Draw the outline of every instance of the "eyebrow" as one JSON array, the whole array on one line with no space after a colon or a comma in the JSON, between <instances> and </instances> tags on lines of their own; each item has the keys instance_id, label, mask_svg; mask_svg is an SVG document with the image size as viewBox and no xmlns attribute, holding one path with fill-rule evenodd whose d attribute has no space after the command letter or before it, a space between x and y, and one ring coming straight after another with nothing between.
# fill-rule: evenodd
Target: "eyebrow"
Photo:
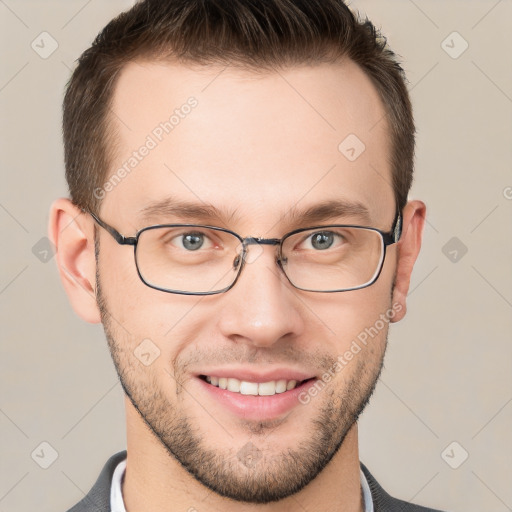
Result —
<instances>
[{"instance_id":1,"label":"eyebrow","mask_svg":"<svg viewBox=\"0 0 512 512\"><path fill-rule=\"evenodd\" d=\"M159 220L163 219L176 218L182 220L202 222L213 222L224 223L233 219L236 215L236 210L231 211L221 210L207 203L184 201L170 196L160 200L152 202L140 210L139 213L143 221Z\"/></svg>"},{"instance_id":2,"label":"eyebrow","mask_svg":"<svg viewBox=\"0 0 512 512\"><path fill-rule=\"evenodd\" d=\"M219 209L208 203L183 201L172 197L167 197L164 199L152 202L138 212L143 222L157 221L173 219L194 223L203 223L207 224L218 223L227 226L241 218L236 209ZM368 208L360 202L343 199L330 199L310 206L305 209L299 209L297 205L293 206L280 217L280 222L292 225L310 225L340 218L354 217L363 222L369 223L371 218Z\"/></svg>"},{"instance_id":3,"label":"eyebrow","mask_svg":"<svg viewBox=\"0 0 512 512\"><path fill-rule=\"evenodd\" d=\"M371 217L368 209L363 203L341 199L331 200L327 200L311 206L304 210L299 210L295 205L282 217L291 224L313 224L339 218L350 217L355 217L364 222L369 223Z\"/></svg>"}]
</instances>

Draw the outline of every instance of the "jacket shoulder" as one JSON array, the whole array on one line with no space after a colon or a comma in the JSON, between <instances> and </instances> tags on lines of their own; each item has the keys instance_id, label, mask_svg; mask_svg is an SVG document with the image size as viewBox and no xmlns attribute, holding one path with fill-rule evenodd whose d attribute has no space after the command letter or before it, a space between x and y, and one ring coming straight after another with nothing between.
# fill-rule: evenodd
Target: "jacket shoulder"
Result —
<instances>
[{"instance_id":1,"label":"jacket shoulder","mask_svg":"<svg viewBox=\"0 0 512 512\"><path fill-rule=\"evenodd\" d=\"M442 512L442 511L410 503L390 496L379 484L367 468L361 462L361 467L367 479L372 496L374 508L374 512Z\"/></svg>"},{"instance_id":2,"label":"jacket shoulder","mask_svg":"<svg viewBox=\"0 0 512 512\"><path fill-rule=\"evenodd\" d=\"M127 452L124 450L117 453L108 459L95 483L87 495L79 502L66 512L110 512L110 497L112 478L115 469L120 462L126 458Z\"/></svg>"}]
</instances>

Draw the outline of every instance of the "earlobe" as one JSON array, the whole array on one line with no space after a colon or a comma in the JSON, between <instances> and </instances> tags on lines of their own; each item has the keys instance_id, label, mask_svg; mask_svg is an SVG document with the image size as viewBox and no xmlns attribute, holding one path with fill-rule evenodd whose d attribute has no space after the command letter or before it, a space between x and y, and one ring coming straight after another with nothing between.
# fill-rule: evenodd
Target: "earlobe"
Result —
<instances>
[{"instance_id":1,"label":"earlobe","mask_svg":"<svg viewBox=\"0 0 512 512\"><path fill-rule=\"evenodd\" d=\"M96 264L94 250L94 230L89 218L67 198L60 198L53 203L50 210L50 217L48 229L49 237L56 247L56 260L60 276L66 292L72 306L77 315L84 320L91 323L98 323L102 320L97 304L95 291L96 271Z\"/></svg>"},{"instance_id":2,"label":"earlobe","mask_svg":"<svg viewBox=\"0 0 512 512\"><path fill-rule=\"evenodd\" d=\"M398 244L398 253L395 283L393 291L393 304L402 306L395 316L392 321L396 322L400 320L405 316L406 310L406 298L408 293L412 271L421 247L422 235L425 221L426 207L422 201L416 200L412 200L407 203L403 210L403 228L402 235Z\"/></svg>"}]
</instances>

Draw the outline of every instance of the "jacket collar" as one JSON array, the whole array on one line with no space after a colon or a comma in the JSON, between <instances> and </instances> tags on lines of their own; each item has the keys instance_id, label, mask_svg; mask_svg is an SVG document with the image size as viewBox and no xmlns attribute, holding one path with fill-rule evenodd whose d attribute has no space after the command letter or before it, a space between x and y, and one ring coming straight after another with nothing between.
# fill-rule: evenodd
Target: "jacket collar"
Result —
<instances>
[{"instance_id":1,"label":"jacket collar","mask_svg":"<svg viewBox=\"0 0 512 512\"><path fill-rule=\"evenodd\" d=\"M118 464L127 457L127 451L123 450L110 457L101 472L95 483L89 493L78 503L67 512L110 512L110 497L113 473ZM379 484L371 474L364 464L360 462L360 466L367 480L371 491L374 507L374 512L392 512L396 511L405 512L440 512L434 510L421 507L391 497Z\"/></svg>"}]
</instances>

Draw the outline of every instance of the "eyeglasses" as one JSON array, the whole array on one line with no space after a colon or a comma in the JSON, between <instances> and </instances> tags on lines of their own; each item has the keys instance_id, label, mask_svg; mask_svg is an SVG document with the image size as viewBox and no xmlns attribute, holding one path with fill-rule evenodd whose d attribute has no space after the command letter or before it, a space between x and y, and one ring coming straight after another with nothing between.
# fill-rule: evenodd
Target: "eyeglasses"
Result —
<instances>
[{"instance_id":1,"label":"eyeglasses","mask_svg":"<svg viewBox=\"0 0 512 512\"><path fill-rule=\"evenodd\" d=\"M155 225L143 228L132 237L126 237L89 211L95 221L113 236L119 245L134 245L134 257L138 274L143 283L150 287L164 292L188 295L211 295L225 292L232 288L238 279L247 261L249 245L277 245L276 263L293 287L304 291L329 293L355 290L370 286L378 279L383 266L387 246L399 241L401 234L401 216L398 210L391 232L387 232L371 227L337 224L297 229L286 234L280 239L243 237L232 231L219 227L194 224L171 224Z\"/></svg>"}]
</instances>

